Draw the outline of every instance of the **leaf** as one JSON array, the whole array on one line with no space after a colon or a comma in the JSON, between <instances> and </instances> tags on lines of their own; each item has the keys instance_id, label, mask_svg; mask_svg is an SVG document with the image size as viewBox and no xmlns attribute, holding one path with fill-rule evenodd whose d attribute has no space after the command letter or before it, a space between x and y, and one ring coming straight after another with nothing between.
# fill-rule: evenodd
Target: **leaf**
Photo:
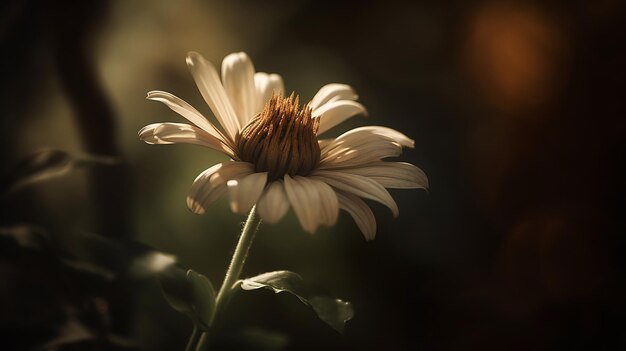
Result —
<instances>
[{"instance_id":1,"label":"leaf","mask_svg":"<svg viewBox=\"0 0 626 351\"><path fill-rule=\"evenodd\" d=\"M187 270L187 277L192 286L192 309L198 321L202 323L206 330L211 324L212 315L216 304L216 296L214 288L210 281L204 276L192 270Z\"/></svg>"},{"instance_id":2,"label":"leaf","mask_svg":"<svg viewBox=\"0 0 626 351\"><path fill-rule=\"evenodd\" d=\"M31 154L20 161L20 162L2 182L2 187L5 192L12 192L21 189L22 187L64 175L72 169L92 165L113 165L118 163L117 159L113 157L90 155L73 155L61 150L53 149L42 149Z\"/></svg>"},{"instance_id":3,"label":"leaf","mask_svg":"<svg viewBox=\"0 0 626 351\"><path fill-rule=\"evenodd\" d=\"M353 318L354 314L354 309L351 303L340 299L326 296L314 296L309 299L309 303L315 311L319 318L341 333L343 332L346 322Z\"/></svg>"},{"instance_id":4,"label":"leaf","mask_svg":"<svg viewBox=\"0 0 626 351\"><path fill-rule=\"evenodd\" d=\"M46 268L51 270L58 269L75 277L94 283L93 279L99 280L110 281L116 276L112 271L87 261L70 259L61 254L58 249L58 244L50 234L44 229L35 225L23 224L8 227L0 227L0 255L2 256L14 258L25 255L36 255L38 259L46 260Z\"/></svg>"},{"instance_id":5,"label":"leaf","mask_svg":"<svg viewBox=\"0 0 626 351\"><path fill-rule=\"evenodd\" d=\"M204 276L190 269L185 273L181 268L173 266L167 269L158 275L158 279L164 296L169 305L175 310L190 317L197 326L203 330L208 330L211 323L212 315L215 308L216 300L215 291L210 281Z\"/></svg>"},{"instance_id":6,"label":"leaf","mask_svg":"<svg viewBox=\"0 0 626 351\"><path fill-rule=\"evenodd\" d=\"M191 302L193 299L192 285L184 271L180 267L173 266L159 274L157 276L163 295L170 306L175 310L181 313L188 314L192 312Z\"/></svg>"},{"instance_id":7,"label":"leaf","mask_svg":"<svg viewBox=\"0 0 626 351\"><path fill-rule=\"evenodd\" d=\"M150 279L174 265L178 259L173 255L161 252L145 244L131 240L119 240L88 232L73 231L62 235L59 246L65 257L70 258L75 261L82 261L112 272L118 275L126 276L134 280Z\"/></svg>"},{"instance_id":8,"label":"leaf","mask_svg":"<svg viewBox=\"0 0 626 351\"><path fill-rule=\"evenodd\" d=\"M354 310L351 303L335 298L324 296L317 296L309 292L301 276L296 273L289 271L275 271L264 273L254 277L245 279L241 281L241 288L244 290L254 290L262 288L270 289L277 293L285 291L295 295L300 301L314 310L318 317L339 332L342 333L345 327L345 323L353 318Z\"/></svg>"}]
</instances>

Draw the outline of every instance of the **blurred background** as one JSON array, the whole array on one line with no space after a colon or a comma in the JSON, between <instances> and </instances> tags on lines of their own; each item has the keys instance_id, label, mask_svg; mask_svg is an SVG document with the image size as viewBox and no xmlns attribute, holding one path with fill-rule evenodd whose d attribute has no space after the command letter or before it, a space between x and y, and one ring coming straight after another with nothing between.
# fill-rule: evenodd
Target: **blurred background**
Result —
<instances>
[{"instance_id":1,"label":"blurred background","mask_svg":"<svg viewBox=\"0 0 626 351\"><path fill-rule=\"evenodd\" d=\"M261 291L237 294L228 311L226 334L247 333L275 341L287 350L323 349L408 350L483 350L626 349L625 222L621 206L625 193L626 120L625 115L626 10L621 1L378 1L146 1L108 1L68 2L6 0L0 6L1 128L0 169L3 193L0 203L0 337L3 350L108 350L113 349L182 350L193 324L167 305L153 276L131 274L134 258L153 249L176 256L180 266L197 270L219 287L244 218L231 214L224 198L201 217L189 212L184 199L195 175L226 157L193 145L151 146L139 141L136 132L147 123L183 120L161 104L144 100L148 90L166 90L184 99L204 113L211 116L185 65L186 52L195 50L217 65L230 52L247 51L259 71L281 73L288 91L295 91L308 101L322 85L336 81L354 86L370 116L353 118L336 129L338 133L359 125L383 125L398 129L417 141L400 159L420 166L429 176L431 191L392 191L402 214L395 220L384 207L371 203L378 224L377 239L366 243L350 217L342 212L337 226L308 235L298 225L292 212L278 225L262 225L243 275L281 269L296 271L316 289L352 302L356 312L341 336L292 296ZM53 164L59 176L13 189L24 168ZM30 155L44 147L67 151L34 160ZM222 348L245 348L224 338Z\"/></svg>"}]
</instances>

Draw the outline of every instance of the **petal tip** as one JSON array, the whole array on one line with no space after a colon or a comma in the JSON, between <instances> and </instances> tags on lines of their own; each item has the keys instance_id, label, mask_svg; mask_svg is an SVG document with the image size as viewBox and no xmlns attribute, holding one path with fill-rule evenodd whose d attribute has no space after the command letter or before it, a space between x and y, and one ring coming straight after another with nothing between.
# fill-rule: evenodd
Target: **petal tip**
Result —
<instances>
[{"instance_id":1,"label":"petal tip","mask_svg":"<svg viewBox=\"0 0 626 351\"><path fill-rule=\"evenodd\" d=\"M193 67L194 66L200 61L204 59L204 57L200 54L194 51L189 51L186 56L186 62L189 67Z\"/></svg>"},{"instance_id":2,"label":"petal tip","mask_svg":"<svg viewBox=\"0 0 626 351\"><path fill-rule=\"evenodd\" d=\"M168 93L163 91L153 90L154 91L149 91L146 96L146 99L155 101L159 101L160 98L162 102L166 97L170 96L172 95Z\"/></svg>"}]
</instances>

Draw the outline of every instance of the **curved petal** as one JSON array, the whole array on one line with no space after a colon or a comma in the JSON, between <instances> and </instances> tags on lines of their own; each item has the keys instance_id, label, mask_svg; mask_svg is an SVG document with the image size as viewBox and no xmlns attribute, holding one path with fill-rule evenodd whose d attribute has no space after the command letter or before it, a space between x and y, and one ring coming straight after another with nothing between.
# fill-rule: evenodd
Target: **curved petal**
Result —
<instances>
[{"instance_id":1,"label":"curved petal","mask_svg":"<svg viewBox=\"0 0 626 351\"><path fill-rule=\"evenodd\" d=\"M158 91L150 91L147 95L147 99L164 103L168 107L172 110L185 118L198 127L210 134L225 141L229 141L223 135L211 122L192 106L185 101L168 92Z\"/></svg>"},{"instance_id":2,"label":"curved petal","mask_svg":"<svg viewBox=\"0 0 626 351\"><path fill-rule=\"evenodd\" d=\"M245 52L233 53L225 57L222 63L222 79L223 85L238 119L240 128L245 126L248 122L257 112L257 95L255 83L255 70L252 61Z\"/></svg>"},{"instance_id":3,"label":"curved petal","mask_svg":"<svg viewBox=\"0 0 626 351\"><path fill-rule=\"evenodd\" d=\"M380 184L375 181L359 175L350 174L339 171L318 170L313 173L311 178L318 179L339 190L376 201L388 207L396 218L399 214L399 210L394 200L386 189Z\"/></svg>"},{"instance_id":4,"label":"curved petal","mask_svg":"<svg viewBox=\"0 0 626 351\"><path fill-rule=\"evenodd\" d=\"M338 202L336 193L332 188L323 182L306 177L297 176L293 178L285 174L284 181L285 192L304 230L310 233L314 233L320 224L327 225L332 225L336 222L338 214Z\"/></svg>"},{"instance_id":5,"label":"curved petal","mask_svg":"<svg viewBox=\"0 0 626 351\"><path fill-rule=\"evenodd\" d=\"M332 168L352 166L365 163L377 161L386 157L395 157L400 155L403 146L414 147L414 141L403 134L390 128L378 126L367 126L353 129L328 142L324 142L321 146L321 168Z\"/></svg>"},{"instance_id":6,"label":"curved petal","mask_svg":"<svg viewBox=\"0 0 626 351\"><path fill-rule=\"evenodd\" d=\"M271 182L259 200L257 206L258 212L262 219L269 223L276 223L283 217L289 208L289 201L285 192L285 189L282 181Z\"/></svg>"},{"instance_id":7,"label":"curved petal","mask_svg":"<svg viewBox=\"0 0 626 351\"><path fill-rule=\"evenodd\" d=\"M392 139L381 135L369 135L361 138L356 138L349 140L344 140L334 145L330 145L321 150L321 159L319 169L342 168L368 164L389 157L396 157L400 155L402 151L402 146Z\"/></svg>"},{"instance_id":8,"label":"curved petal","mask_svg":"<svg viewBox=\"0 0 626 351\"><path fill-rule=\"evenodd\" d=\"M214 136L201 129L191 125L179 123L155 123L143 127L139 132L140 139L149 144L163 144L186 143L199 145L211 148L224 153L231 157L234 157L234 153L231 148L224 143L221 139Z\"/></svg>"},{"instance_id":9,"label":"curved petal","mask_svg":"<svg viewBox=\"0 0 626 351\"><path fill-rule=\"evenodd\" d=\"M214 66L197 52L189 52L186 59L187 64L201 94L215 115L215 116L224 129L231 142L234 142L236 136L240 128L239 121Z\"/></svg>"},{"instance_id":10,"label":"curved petal","mask_svg":"<svg viewBox=\"0 0 626 351\"><path fill-rule=\"evenodd\" d=\"M419 168L411 164L403 162L391 162L380 161L362 165L364 166L349 167L341 169L342 172L363 176L378 182L386 188L392 188L413 189L417 188L428 189L428 179L425 173Z\"/></svg>"},{"instance_id":11,"label":"curved petal","mask_svg":"<svg viewBox=\"0 0 626 351\"><path fill-rule=\"evenodd\" d=\"M257 102L256 113L260 112L271 97L273 93L280 95L284 95L284 86L283 81L281 76L277 74L270 74L263 72L259 72L254 75L255 84L257 93Z\"/></svg>"},{"instance_id":12,"label":"curved petal","mask_svg":"<svg viewBox=\"0 0 626 351\"><path fill-rule=\"evenodd\" d=\"M346 132L335 139L335 143L339 143L345 140L351 140L358 139L362 137L366 137L369 135L375 135L387 137L392 139L398 143L402 146L412 148L414 147L414 141L407 136L393 129L387 127L379 126L365 126L361 127L355 128Z\"/></svg>"},{"instance_id":13,"label":"curved petal","mask_svg":"<svg viewBox=\"0 0 626 351\"><path fill-rule=\"evenodd\" d=\"M321 87L308 105L314 110L326 103L331 101L344 100L357 100L358 96L351 86L345 84L331 83Z\"/></svg>"},{"instance_id":14,"label":"curved petal","mask_svg":"<svg viewBox=\"0 0 626 351\"><path fill-rule=\"evenodd\" d=\"M359 197L349 193L337 192L340 208L346 210L352 217L367 241L374 240L376 233L376 220L369 206Z\"/></svg>"},{"instance_id":15,"label":"curved petal","mask_svg":"<svg viewBox=\"0 0 626 351\"><path fill-rule=\"evenodd\" d=\"M355 101L347 100L340 100L327 103L312 111L312 115L320 118L320 123L318 131L318 135L321 134L349 118L360 114L367 115L367 112L364 106Z\"/></svg>"},{"instance_id":16,"label":"curved petal","mask_svg":"<svg viewBox=\"0 0 626 351\"><path fill-rule=\"evenodd\" d=\"M228 188L231 199L230 204L231 209L234 213L245 214L254 206L263 192L267 180L268 172L263 172L259 173L253 173L237 180L238 179L229 180L227 183Z\"/></svg>"},{"instance_id":17,"label":"curved petal","mask_svg":"<svg viewBox=\"0 0 626 351\"><path fill-rule=\"evenodd\" d=\"M338 200L336 192L332 187L325 183L321 181L315 179L307 178L308 181L312 183L316 183L316 188L318 192L320 199L321 224L328 226L331 226L335 224L338 218L339 210Z\"/></svg>"},{"instance_id":18,"label":"curved petal","mask_svg":"<svg viewBox=\"0 0 626 351\"><path fill-rule=\"evenodd\" d=\"M239 162L229 161L217 164L202 172L194 181L187 197L187 205L192 212L199 214L203 214L207 207L227 191L227 181L241 178L254 172L254 166L246 162Z\"/></svg>"}]
</instances>

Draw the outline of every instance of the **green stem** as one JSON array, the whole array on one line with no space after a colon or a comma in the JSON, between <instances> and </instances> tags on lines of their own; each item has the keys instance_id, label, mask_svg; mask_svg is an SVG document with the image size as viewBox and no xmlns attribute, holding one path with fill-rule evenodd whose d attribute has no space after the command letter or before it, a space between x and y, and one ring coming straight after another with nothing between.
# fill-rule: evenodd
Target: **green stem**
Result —
<instances>
[{"instance_id":1,"label":"green stem","mask_svg":"<svg viewBox=\"0 0 626 351\"><path fill-rule=\"evenodd\" d=\"M250 248L256 233L261 224L261 220L256 213L256 205L250 211L244 226L240 237L223 282L216 299L216 305L210 322L212 326L216 317L228 302L233 291L233 287L238 281ZM209 335L208 331L204 331L201 336L196 351L203 351L208 343Z\"/></svg>"},{"instance_id":2,"label":"green stem","mask_svg":"<svg viewBox=\"0 0 626 351\"><path fill-rule=\"evenodd\" d=\"M195 347L194 347L198 341L199 336L199 330L196 324L194 327L185 350L187 351L191 351L195 350Z\"/></svg>"}]
</instances>

